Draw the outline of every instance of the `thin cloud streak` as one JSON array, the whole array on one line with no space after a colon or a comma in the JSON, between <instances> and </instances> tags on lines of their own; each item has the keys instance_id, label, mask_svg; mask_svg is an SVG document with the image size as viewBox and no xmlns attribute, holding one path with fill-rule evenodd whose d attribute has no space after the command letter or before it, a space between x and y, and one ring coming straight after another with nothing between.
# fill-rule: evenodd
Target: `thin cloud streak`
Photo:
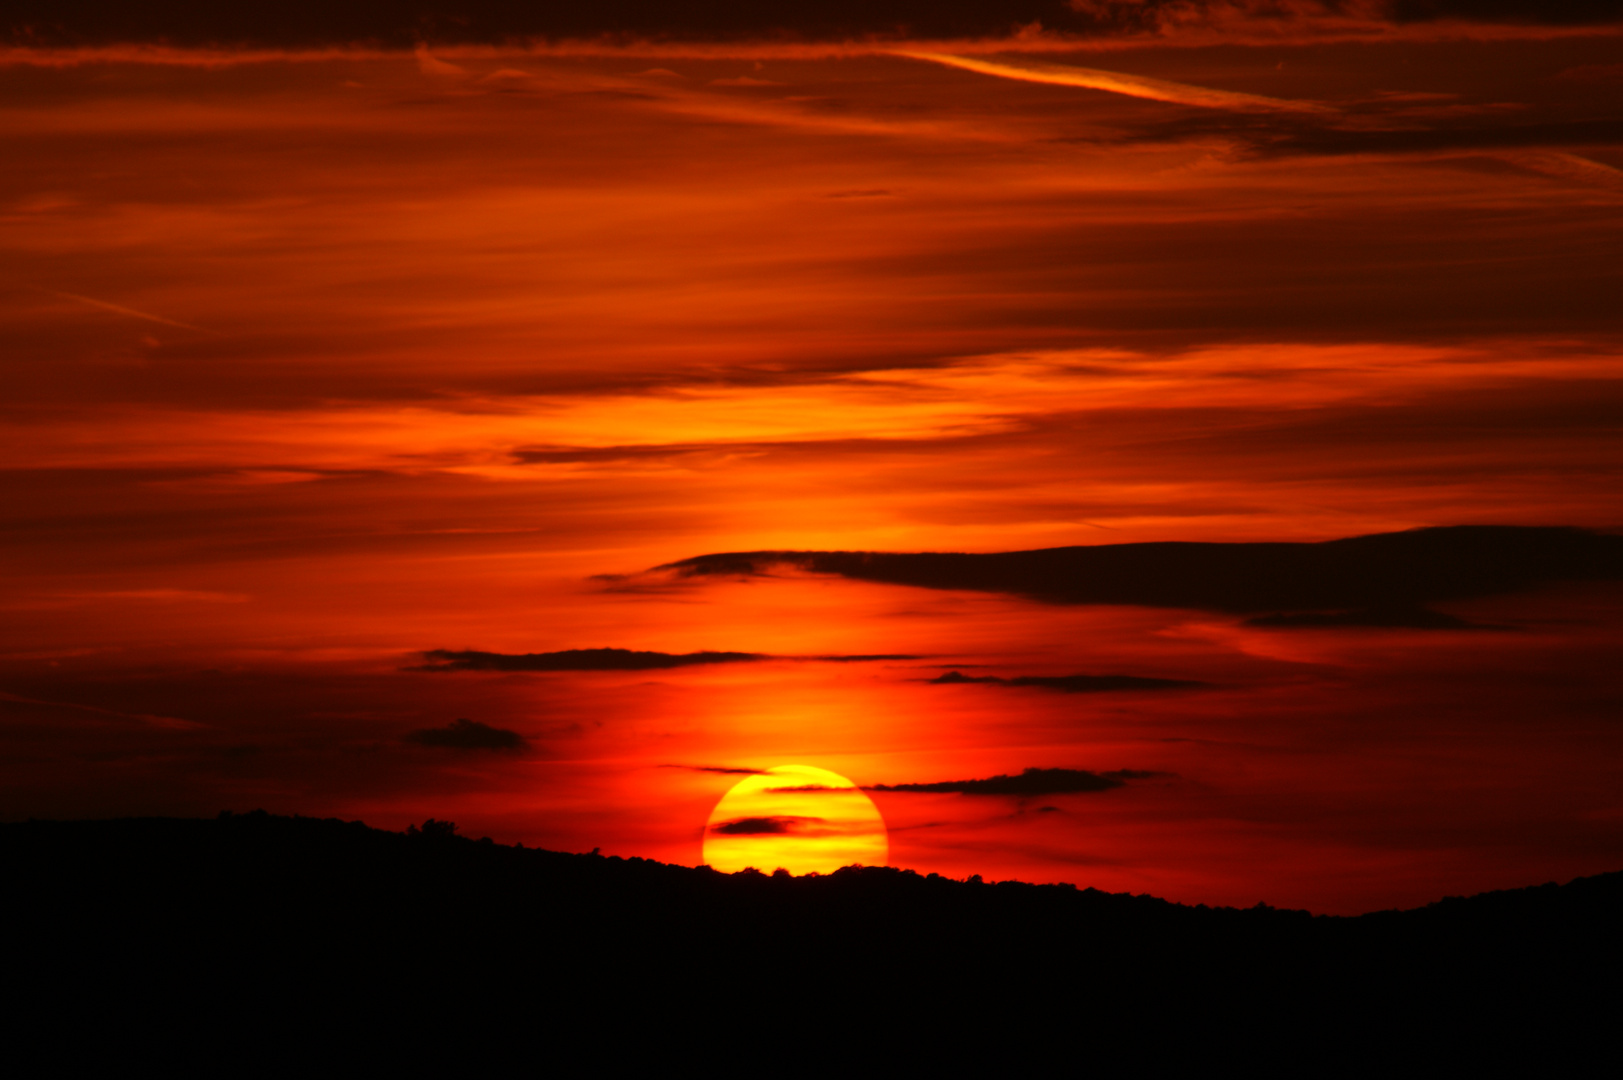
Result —
<instances>
[{"instance_id":1,"label":"thin cloud streak","mask_svg":"<svg viewBox=\"0 0 1623 1080\"><path fill-rule=\"evenodd\" d=\"M1530 150L1522 152L1506 151L1498 152L1494 155L1513 164L1541 173L1585 185L1623 191L1623 170L1593 160L1577 154L1559 151L1544 151Z\"/></svg>"},{"instance_id":2,"label":"thin cloud streak","mask_svg":"<svg viewBox=\"0 0 1623 1080\"><path fill-rule=\"evenodd\" d=\"M34 291L84 304L99 309L137 319L168 326L208 334L217 333L203 327L87 296L29 285Z\"/></svg>"},{"instance_id":3,"label":"thin cloud streak","mask_svg":"<svg viewBox=\"0 0 1623 1080\"><path fill-rule=\"evenodd\" d=\"M71 702L46 700L0 691L0 702L37 706L52 709L68 710L123 720L133 720L155 728L170 730L192 730L204 728L208 725L194 721L171 716L145 713L136 713Z\"/></svg>"},{"instance_id":4,"label":"thin cloud streak","mask_svg":"<svg viewBox=\"0 0 1623 1080\"><path fill-rule=\"evenodd\" d=\"M1280 112L1332 115L1338 110L1315 102L1294 101L1240 92L1222 90L1103 70L1027 61L1016 62L991 60L952 54L897 50L896 55L1005 79L1098 90L1146 99L1207 108L1257 112Z\"/></svg>"}]
</instances>

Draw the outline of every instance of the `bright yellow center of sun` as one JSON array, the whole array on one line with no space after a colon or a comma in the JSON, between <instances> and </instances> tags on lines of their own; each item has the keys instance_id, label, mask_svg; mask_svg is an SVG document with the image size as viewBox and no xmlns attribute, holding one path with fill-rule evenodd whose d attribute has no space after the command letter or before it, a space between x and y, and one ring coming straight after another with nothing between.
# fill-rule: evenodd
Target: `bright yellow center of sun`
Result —
<instances>
[{"instance_id":1,"label":"bright yellow center of sun","mask_svg":"<svg viewBox=\"0 0 1623 1080\"><path fill-rule=\"evenodd\" d=\"M828 770L802 765L781 765L745 778L725 794L712 811L704 834L703 861L718 871L732 872L751 867L766 873L781 868L794 874L827 873L848 865L885 865L888 859L888 838L884 821L871 799L851 781Z\"/></svg>"}]
</instances>

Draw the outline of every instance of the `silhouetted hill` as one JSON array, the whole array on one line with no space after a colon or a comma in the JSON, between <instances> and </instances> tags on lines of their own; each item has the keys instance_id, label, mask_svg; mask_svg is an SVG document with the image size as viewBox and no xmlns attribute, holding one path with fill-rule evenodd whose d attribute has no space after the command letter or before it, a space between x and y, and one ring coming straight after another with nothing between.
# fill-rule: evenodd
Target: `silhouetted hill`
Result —
<instances>
[{"instance_id":1,"label":"silhouetted hill","mask_svg":"<svg viewBox=\"0 0 1623 1080\"><path fill-rule=\"evenodd\" d=\"M1307 620L1314 625L1400 625L1421 628L1453 627L1459 621L1422 609L1427 603L1508 593L1556 581L1623 579L1623 537L1570 528L1507 526L1451 526L1355 537L1317 543L1220 543L1164 542L1083 546L986 554L774 551L703 555L658 567L687 577L757 575L781 565L861 580L942 589L960 589L1010 593L1054 603L1139 605L1237 612L1337 611L1341 619ZM1285 619L1268 625L1307 625Z\"/></svg>"},{"instance_id":2,"label":"silhouetted hill","mask_svg":"<svg viewBox=\"0 0 1623 1080\"><path fill-rule=\"evenodd\" d=\"M1191 1053L1265 1035L1274 1047L1355 1037L1341 1055L1412 1036L1541 1040L1558 1027L1568 1047L1613 1022L1623 873L1441 902L1416 910L1337 919L1269 908L1215 909L1064 886L960 882L888 868L847 869L821 878L728 875L641 860L529 850L457 837L431 822L413 836L337 821L252 814L208 820L145 819L0 824L11 979L39 1006L80 1016L189 1025L250 1040L301 1032L415 1031L411 1039L466 1032L470 1053L521 1030L527 1039L661 1039L705 1029L736 1047L797 1032L827 1045L905 1035L922 1055L1007 1041L1011 1062L1036 1046L1080 1038L1095 1056L1150 1038L1156 1055Z\"/></svg>"},{"instance_id":3,"label":"silhouetted hill","mask_svg":"<svg viewBox=\"0 0 1623 1080\"><path fill-rule=\"evenodd\" d=\"M1615 1004L1623 873L1441 902L1426 908L1340 919L1269 908L1215 909L1052 884L957 882L879 866L793 879L522 848L460 838L432 821L412 836L334 820L288 819L258 812L212 820L148 819L0 824L11 979L38 1009L132 1026L242 1042L388 1032L390 1039L466 1040L475 1057L519 1030L529 1038L663 1039L704 1030L738 1048L792 1033L832 1046L906 1037L915 1059L1007 1043L1008 1062L1056 1042L1083 1038L1096 1062L1132 1049L1164 1059L1266 1040L1270 1052L1335 1043L1342 1058L1413 1037L1464 1050L1468 1038L1539 1046L1557 1030L1566 1049L1609 1024Z\"/></svg>"}]
</instances>

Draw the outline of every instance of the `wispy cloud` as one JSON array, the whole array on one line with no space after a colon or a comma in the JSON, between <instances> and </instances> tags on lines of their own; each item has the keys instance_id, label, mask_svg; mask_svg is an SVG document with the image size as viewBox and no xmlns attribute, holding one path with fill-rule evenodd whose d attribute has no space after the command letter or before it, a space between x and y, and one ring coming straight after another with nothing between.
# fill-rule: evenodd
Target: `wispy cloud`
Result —
<instances>
[{"instance_id":1,"label":"wispy cloud","mask_svg":"<svg viewBox=\"0 0 1623 1080\"><path fill-rule=\"evenodd\" d=\"M990 59L942 53L899 50L894 54L1000 78L1105 91L1140 98L1208 108L1247 111L1305 113L1328 115L1335 114L1334 108L1315 102L1297 101L1199 86L1110 71L1027 60Z\"/></svg>"},{"instance_id":2,"label":"wispy cloud","mask_svg":"<svg viewBox=\"0 0 1623 1080\"><path fill-rule=\"evenodd\" d=\"M420 746L464 750L483 750L496 752L521 751L528 748L528 741L517 732L466 719L457 719L444 728L417 729L407 734L403 741Z\"/></svg>"},{"instance_id":3,"label":"wispy cloud","mask_svg":"<svg viewBox=\"0 0 1623 1080\"><path fill-rule=\"evenodd\" d=\"M130 712L77 703L45 700L0 691L0 700L19 704L74 711L123 720L133 720L152 727L181 730L199 729L208 726L201 723L176 717L157 714Z\"/></svg>"},{"instance_id":4,"label":"wispy cloud","mask_svg":"<svg viewBox=\"0 0 1623 1080\"><path fill-rule=\"evenodd\" d=\"M1122 769L1098 773L1086 770L1031 767L1016 775L1000 774L988 778L957 780L924 783L874 784L869 790L888 792L937 793L1026 797L1065 794L1099 792L1121 787L1129 780L1146 779L1162 775L1153 771Z\"/></svg>"},{"instance_id":5,"label":"wispy cloud","mask_svg":"<svg viewBox=\"0 0 1623 1080\"><path fill-rule=\"evenodd\" d=\"M1572 181L1583 185L1623 191L1623 170L1602 163L1580 155L1564 151L1531 149L1524 151L1499 151L1493 155L1514 164L1550 176Z\"/></svg>"},{"instance_id":6,"label":"wispy cloud","mask_svg":"<svg viewBox=\"0 0 1623 1080\"><path fill-rule=\"evenodd\" d=\"M465 69L432 56L425 42L417 42L414 52L419 68L423 74L438 77L459 77L467 74Z\"/></svg>"},{"instance_id":7,"label":"wispy cloud","mask_svg":"<svg viewBox=\"0 0 1623 1080\"><path fill-rule=\"evenodd\" d=\"M35 291L60 298L69 300L99 309L128 317L168 326L206 334L212 334L216 332L199 326L93 297L35 286L27 286Z\"/></svg>"}]
</instances>

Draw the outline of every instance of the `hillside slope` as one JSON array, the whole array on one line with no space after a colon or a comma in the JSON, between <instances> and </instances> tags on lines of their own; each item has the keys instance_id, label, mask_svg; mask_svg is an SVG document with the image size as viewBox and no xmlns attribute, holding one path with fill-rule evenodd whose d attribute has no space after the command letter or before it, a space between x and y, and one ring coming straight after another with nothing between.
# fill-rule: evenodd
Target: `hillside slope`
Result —
<instances>
[{"instance_id":1,"label":"hillside slope","mask_svg":"<svg viewBox=\"0 0 1623 1080\"><path fill-rule=\"evenodd\" d=\"M1214 909L1063 886L960 882L888 868L850 868L821 878L730 875L639 860L524 849L458 837L438 828L401 835L343 822L252 813L210 820L144 819L0 824L7 925L16 928L11 971L37 1002L93 1015L162 1013L215 1028L398 1024L413 1016L508 1024L552 1036L590 1032L635 1040L733 1023L757 1035L813 1016L845 1016L828 1038L914 1035L930 1047L993 1039L1096 1039L1100 1051L1148 1038L1168 1052L1267 1035L1278 1044L1355 1037L1363 1047L1420 1034L1442 1046L1483 1038L1546 1041L1551 1024L1580 1039L1607 1028L1614 1018L1623 873L1439 902L1421 909L1339 918L1266 908Z\"/></svg>"}]
</instances>

